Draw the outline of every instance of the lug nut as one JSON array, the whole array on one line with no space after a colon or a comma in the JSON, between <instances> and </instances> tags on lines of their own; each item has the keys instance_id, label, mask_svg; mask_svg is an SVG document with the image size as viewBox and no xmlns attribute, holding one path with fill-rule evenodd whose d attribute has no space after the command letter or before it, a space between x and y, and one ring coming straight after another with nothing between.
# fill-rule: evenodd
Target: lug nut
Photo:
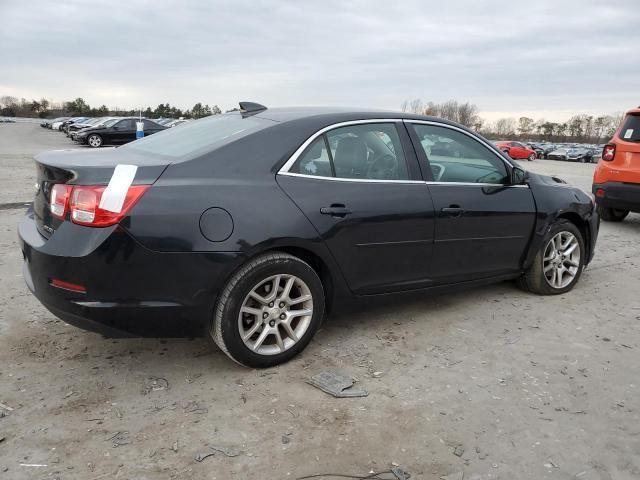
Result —
<instances>
[{"instance_id":1,"label":"lug nut","mask_svg":"<svg viewBox=\"0 0 640 480\"><path fill-rule=\"evenodd\" d=\"M284 313L280 315L280 319L284 320L286 317L286 316Z\"/></svg>"},{"instance_id":2,"label":"lug nut","mask_svg":"<svg viewBox=\"0 0 640 480\"><path fill-rule=\"evenodd\" d=\"M273 320L272 319L269 323L270 326L273 327L275 326L275 321Z\"/></svg>"},{"instance_id":3,"label":"lug nut","mask_svg":"<svg viewBox=\"0 0 640 480\"><path fill-rule=\"evenodd\" d=\"M272 303L271 301L269 304L269 307L273 307L274 305L273 301Z\"/></svg>"},{"instance_id":4,"label":"lug nut","mask_svg":"<svg viewBox=\"0 0 640 480\"><path fill-rule=\"evenodd\" d=\"M264 312L263 314L263 318L266 319L268 317L268 313Z\"/></svg>"},{"instance_id":5,"label":"lug nut","mask_svg":"<svg viewBox=\"0 0 640 480\"><path fill-rule=\"evenodd\" d=\"M285 303L284 302L280 302L279 306L280 308L284 308L285 307Z\"/></svg>"}]
</instances>

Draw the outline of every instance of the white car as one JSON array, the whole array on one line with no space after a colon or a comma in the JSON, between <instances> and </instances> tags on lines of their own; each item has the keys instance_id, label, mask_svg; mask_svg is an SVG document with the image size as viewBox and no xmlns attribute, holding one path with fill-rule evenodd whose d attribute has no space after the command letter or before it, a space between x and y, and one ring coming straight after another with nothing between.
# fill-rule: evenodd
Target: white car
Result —
<instances>
[{"instance_id":1,"label":"white car","mask_svg":"<svg viewBox=\"0 0 640 480\"><path fill-rule=\"evenodd\" d=\"M52 127L51 125L52 130L60 130L61 124L62 126L63 121L59 121L52 123Z\"/></svg>"}]
</instances>

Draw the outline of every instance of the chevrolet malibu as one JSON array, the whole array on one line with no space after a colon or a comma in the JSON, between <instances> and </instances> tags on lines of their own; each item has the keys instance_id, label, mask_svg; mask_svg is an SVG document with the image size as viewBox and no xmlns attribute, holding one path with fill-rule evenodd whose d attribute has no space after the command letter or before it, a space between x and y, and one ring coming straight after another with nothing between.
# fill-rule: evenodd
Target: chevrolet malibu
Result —
<instances>
[{"instance_id":1,"label":"chevrolet malibu","mask_svg":"<svg viewBox=\"0 0 640 480\"><path fill-rule=\"evenodd\" d=\"M433 117L330 109L272 109L243 101L240 111L193 121L115 149L47 152L36 156L37 179L35 200L19 227L26 283L35 296L54 314L68 323L109 336L209 335L230 358L245 366L268 367L290 359L307 345L328 312L377 297L405 292L431 293L513 279L522 288L544 296L571 291L594 253L599 221L591 196L559 179L526 172L484 138L455 123Z\"/></svg>"}]
</instances>

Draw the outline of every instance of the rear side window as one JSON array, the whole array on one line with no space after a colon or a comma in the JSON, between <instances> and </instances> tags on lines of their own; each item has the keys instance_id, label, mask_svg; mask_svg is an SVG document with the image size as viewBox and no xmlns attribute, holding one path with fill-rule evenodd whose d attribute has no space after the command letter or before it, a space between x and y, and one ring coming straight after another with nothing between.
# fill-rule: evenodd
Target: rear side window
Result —
<instances>
[{"instance_id":1,"label":"rear side window","mask_svg":"<svg viewBox=\"0 0 640 480\"><path fill-rule=\"evenodd\" d=\"M263 129L275 125L273 121L263 119L252 116L244 118L238 113L225 114L209 116L199 120L187 122L179 128L169 128L155 134L125 145L118 148L136 152L153 155L165 158L182 160L206 153Z\"/></svg>"},{"instance_id":2,"label":"rear side window","mask_svg":"<svg viewBox=\"0 0 640 480\"><path fill-rule=\"evenodd\" d=\"M290 172L308 175L349 179L376 180L407 180L409 177L405 158L396 128L393 124L380 123L348 126L334 129L318 137L305 151L291 168Z\"/></svg>"},{"instance_id":3,"label":"rear side window","mask_svg":"<svg viewBox=\"0 0 640 480\"><path fill-rule=\"evenodd\" d=\"M623 123L623 126L620 133L619 138L625 141L634 142L640 142L640 115L627 115Z\"/></svg>"}]
</instances>

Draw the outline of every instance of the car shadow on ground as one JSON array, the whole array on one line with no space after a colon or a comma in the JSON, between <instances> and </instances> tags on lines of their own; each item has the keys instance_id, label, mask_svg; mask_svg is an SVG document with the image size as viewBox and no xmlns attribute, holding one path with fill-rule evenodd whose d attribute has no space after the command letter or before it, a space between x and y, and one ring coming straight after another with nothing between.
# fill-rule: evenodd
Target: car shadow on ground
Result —
<instances>
[{"instance_id":1,"label":"car shadow on ground","mask_svg":"<svg viewBox=\"0 0 640 480\"><path fill-rule=\"evenodd\" d=\"M207 372L207 375L253 372L233 362L208 338L127 338L111 339L67 325L48 314L39 323L49 324L53 327L21 339L12 345L12 350L21 350L36 361L57 362L61 365L66 364L77 369L106 368L124 369L134 372L163 376L163 372L176 369L191 372ZM463 320L472 314L473 306L479 302L496 301L518 298L529 295L516 289L512 282L504 282L499 284L481 287L464 292L427 296L415 293L388 297L370 302L366 306L332 315L325 321L306 349L289 363L275 368L288 369L287 365L308 361L312 358L322 358L326 346L350 346L375 339L377 335L387 335L408 322L420 322L424 329L437 329L445 332L456 319Z\"/></svg>"}]
</instances>

